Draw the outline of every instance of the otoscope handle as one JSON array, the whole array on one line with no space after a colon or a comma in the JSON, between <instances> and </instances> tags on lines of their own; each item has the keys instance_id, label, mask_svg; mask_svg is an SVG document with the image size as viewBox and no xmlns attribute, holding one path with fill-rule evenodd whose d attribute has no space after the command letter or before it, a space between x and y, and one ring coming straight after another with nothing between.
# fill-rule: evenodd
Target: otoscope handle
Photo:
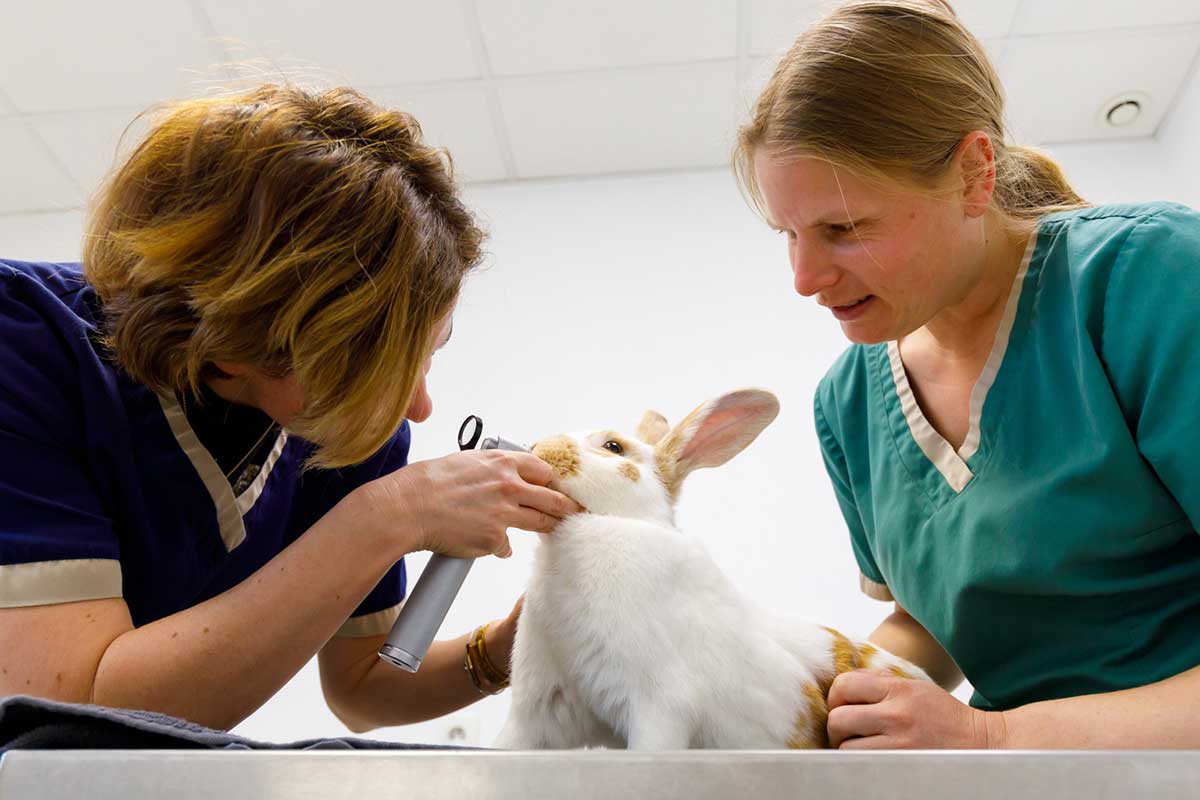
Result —
<instances>
[{"instance_id":1,"label":"otoscope handle","mask_svg":"<svg viewBox=\"0 0 1200 800\"><path fill-rule=\"evenodd\" d=\"M435 553L430 558L418 581L401 608L400 613L385 643L379 652L381 658L409 672L417 671L475 560L449 557ZM499 449L528 452L528 448L498 437L483 439L479 449Z\"/></svg>"}]
</instances>

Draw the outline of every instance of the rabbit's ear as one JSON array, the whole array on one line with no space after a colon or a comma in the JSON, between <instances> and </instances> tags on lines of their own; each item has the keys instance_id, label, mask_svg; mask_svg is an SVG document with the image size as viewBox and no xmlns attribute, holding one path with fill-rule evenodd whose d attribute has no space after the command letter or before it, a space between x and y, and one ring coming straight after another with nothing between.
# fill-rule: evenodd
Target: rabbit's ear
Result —
<instances>
[{"instance_id":1,"label":"rabbit's ear","mask_svg":"<svg viewBox=\"0 0 1200 800\"><path fill-rule=\"evenodd\" d=\"M657 444L667 434L669 427L666 418L656 411L649 410L643 415L636 432L638 439L652 446Z\"/></svg>"},{"instance_id":2,"label":"rabbit's ear","mask_svg":"<svg viewBox=\"0 0 1200 800\"><path fill-rule=\"evenodd\" d=\"M745 389L731 392L698 407L665 436L655 447L658 465L664 481L672 497L676 496L684 478L694 469L718 466L728 461L752 442L777 416L779 409L778 399L770 392L754 389Z\"/></svg>"}]
</instances>

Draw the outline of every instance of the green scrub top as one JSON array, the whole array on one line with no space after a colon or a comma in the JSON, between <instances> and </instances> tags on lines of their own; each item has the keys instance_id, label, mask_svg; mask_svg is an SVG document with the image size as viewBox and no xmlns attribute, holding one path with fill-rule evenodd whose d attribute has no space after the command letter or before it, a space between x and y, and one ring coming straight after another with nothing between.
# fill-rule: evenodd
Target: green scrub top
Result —
<instances>
[{"instance_id":1,"label":"green scrub top","mask_svg":"<svg viewBox=\"0 0 1200 800\"><path fill-rule=\"evenodd\" d=\"M1158 681L1200 664L1200 300L1200 214L1180 204L1152 203L1104 206L1046 216L1039 222L1011 291L993 349L970 398L970 433L957 451L931 427L914 399L896 343L852 346L820 383L815 399L816 426L825 462L850 533L865 592L880 600L894 599L941 643L976 689L971 704L982 709L1005 709L1040 700L1119 690Z\"/></svg>"}]
</instances>

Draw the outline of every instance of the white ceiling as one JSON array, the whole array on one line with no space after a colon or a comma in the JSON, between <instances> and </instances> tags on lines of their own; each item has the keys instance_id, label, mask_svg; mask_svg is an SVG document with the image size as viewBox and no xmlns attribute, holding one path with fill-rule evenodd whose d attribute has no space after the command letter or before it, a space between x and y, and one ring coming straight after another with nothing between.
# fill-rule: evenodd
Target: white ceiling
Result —
<instances>
[{"instance_id":1,"label":"white ceiling","mask_svg":"<svg viewBox=\"0 0 1200 800\"><path fill-rule=\"evenodd\" d=\"M122 132L139 111L157 100L208 93L235 78L351 84L383 103L414 112L430 140L449 148L464 179L486 181L722 165L727 162L735 127L779 52L829 4L808 0L425 0L110 0L104 3L42 0L6 11L0 59L0 214L78 207L112 163ZM1200 0L956 0L955 7L995 58L1010 99L1009 113L1018 140L1031 144L1152 136L1169 112L1182 84L1193 77L1200 45ZM1143 115L1121 130L1101 126L1097 115L1107 100L1131 90L1145 93ZM135 123L125 141L135 140L141 130Z\"/></svg>"}]
</instances>

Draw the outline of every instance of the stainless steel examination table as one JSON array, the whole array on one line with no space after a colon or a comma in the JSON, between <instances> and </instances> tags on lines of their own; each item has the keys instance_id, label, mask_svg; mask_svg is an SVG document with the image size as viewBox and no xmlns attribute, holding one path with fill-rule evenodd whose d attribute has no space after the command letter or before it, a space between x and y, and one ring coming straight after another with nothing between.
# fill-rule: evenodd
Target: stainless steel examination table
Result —
<instances>
[{"instance_id":1,"label":"stainless steel examination table","mask_svg":"<svg viewBox=\"0 0 1200 800\"><path fill-rule=\"evenodd\" d=\"M141 798L244 800L337 800L511 798L600 798L622 800L645 798L743 798L750 800L782 798L895 798L991 800L1142 798L1200 800L1200 752L1052 752L1030 753L978 752L895 752L875 754L828 752L726 752L632 753L621 751L510 753L493 752L297 751L16 751L0 758L0 800L134 800Z\"/></svg>"}]
</instances>

